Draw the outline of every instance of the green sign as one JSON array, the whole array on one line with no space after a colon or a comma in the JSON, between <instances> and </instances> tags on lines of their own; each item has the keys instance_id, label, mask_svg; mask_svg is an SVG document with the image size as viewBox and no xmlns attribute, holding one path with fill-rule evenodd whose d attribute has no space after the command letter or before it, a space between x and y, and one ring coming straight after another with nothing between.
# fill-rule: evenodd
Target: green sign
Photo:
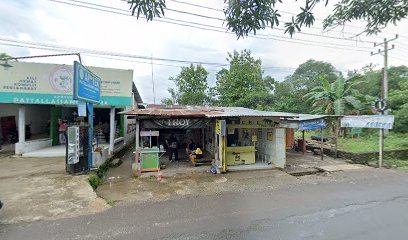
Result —
<instances>
[{"instance_id":1,"label":"green sign","mask_svg":"<svg viewBox=\"0 0 408 240\"><path fill-rule=\"evenodd\" d=\"M352 128L351 130L351 134L354 135L360 135L362 132L362 128Z\"/></svg>"}]
</instances>

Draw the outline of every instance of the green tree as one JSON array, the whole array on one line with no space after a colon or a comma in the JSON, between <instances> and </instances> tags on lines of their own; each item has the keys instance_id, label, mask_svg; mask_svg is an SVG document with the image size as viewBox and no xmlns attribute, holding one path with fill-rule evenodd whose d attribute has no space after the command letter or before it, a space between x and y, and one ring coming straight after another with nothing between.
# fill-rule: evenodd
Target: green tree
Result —
<instances>
[{"instance_id":1,"label":"green tree","mask_svg":"<svg viewBox=\"0 0 408 240\"><path fill-rule=\"evenodd\" d=\"M208 73L205 68L200 65L196 66L192 64L188 67L181 67L181 72L175 77L170 77L169 80L174 81L176 88L168 88L170 95L171 93L171 98L164 99L162 102L166 104L171 104L194 105L203 105L208 103L208 90L209 90L207 81Z\"/></svg>"},{"instance_id":2,"label":"green tree","mask_svg":"<svg viewBox=\"0 0 408 240\"><path fill-rule=\"evenodd\" d=\"M408 0L338 0L332 12L324 21L324 29L340 26L344 26L348 22L355 20L364 20L366 24L364 32L368 34L375 34L379 32L390 23L394 24L408 16ZM282 0L224 0L225 5L224 10L226 26L228 29L235 33L238 38L243 37L269 27L273 28L278 26L282 17L279 10L284 4ZM303 0L303 5L300 9L299 13L288 22L284 23L285 29L285 33L289 33L291 36L296 32L301 31L301 27L311 27L315 21L313 10L317 4L323 4L328 5L329 0ZM142 15L149 21L156 17L163 17L166 9L166 0L128 0L132 14L138 17Z\"/></svg>"},{"instance_id":3,"label":"green tree","mask_svg":"<svg viewBox=\"0 0 408 240\"><path fill-rule=\"evenodd\" d=\"M315 108L314 112L322 114L340 115L344 115L345 113L349 113L362 110L364 105L363 106L364 97L353 87L363 82L357 81L357 78L350 79L346 80L341 77L337 78L335 82L331 83L325 78L321 76L321 86L316 87L309 93L304 96L307 100L311 102Z\"/></svg>"},{"instance_id":4,"label":"green tree","mask_svg":"<svg viewBox=\"0 0 408 240\"><path fill-rule=\"evenodd\" d=\"M227 61L230 63L229 69L224 68L216 74L216 85L213 90L214 93L219 104L223 106L238 106L251 108L264 109L270 103L275 80L269 76L263 77L263 71L261 68L262 63L260 59L256 59L251 56L251 52L247 50L244 50L240 52L235 51L232 53L228 53Z\"/></svg>"},{"instance_id":5,"label":"green tree","mask_svg":"<svg viewBox=\"0 0 408 240\"><path fill-rule=\"evenodd\" d=\"M0 53L0 59L5 58L10 58L11 56L5 53Z\"/></svg>"},{"instance_id":6,"label":"green tree","mask_svg":"<svg viewBox=\"0 0 408 240\"><path fill-rule=\"evenodd\" d=\"M361 94L368 95L376 97L380 97L381 89L381 82L383 75L382 70L376 70L374 65L370 64L360 70L356 70L347 74L351 77L352 76L361 75L363 80L365 81L365 84L356 86L356 87L360 92ZM393 66L388 69L388 85L389 91L400 89L399 83L404 79L408 78L408 67L403 65L401 66Z\"/></svg>"},{"instance_id":7,"label":"green tree","mask_svg":"<svg viewBox=\"0 0 408 240\"><path fill-rule=\"evenodd\" d=\"M331 83L335 81L342 74L336 70L332 64L326 62L313 60L314 59L310 59L305 62L299 65L293 74L289 76L285 79L285 82L289 83L293 88L296 91L304 90L308 92L312 89L321 84L320 78L321 76L328 80Z\"/></svg>"},{"instance_id":8,"label":"green tree","mask_svg":"<svg viewBox=\"0 0 408 240\"><path fill-rule=\"evenodd\" d=\"M275 83L275 90L273 98L273 104L270 108L271 110L278 111L298 113L310 113L314 108L307 102L303 100L302 96L308 93L314 88L321 85L320 76L322 76L331 83L335 81L335 80L342 75L336 70L334 66L326 62L311 59L299 65L293 74L289 76L282 82Z\"/></svg>"},{"instance_id":9,"label":"green tree","mask_svg":"<svg viewBox=\"0 0 408 240\"><path fill-rule=\"evenodd\" d=\"M394 128L396 131L407 132L408 132L408 77L407 77L399 82L399 89L394 90L390 91L389 98L390 104L393 111L392 112L395 116L395 124Z\"/></svg>"}]
</instances>

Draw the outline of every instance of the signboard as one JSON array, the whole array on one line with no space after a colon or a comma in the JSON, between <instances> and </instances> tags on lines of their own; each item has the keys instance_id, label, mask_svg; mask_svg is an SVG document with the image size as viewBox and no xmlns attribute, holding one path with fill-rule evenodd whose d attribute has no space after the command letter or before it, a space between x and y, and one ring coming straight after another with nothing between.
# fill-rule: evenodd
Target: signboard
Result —
<instances>
[{"instance_id":1,"label":"signboard","mask_svg":"<svg viewBox=\"0 0 408 240\"><path fill-rule=\"evenodd\" d=\"M87 114L85 113L87 113L86 108L86 103L82 101L78 101L78 116L81 117L86 117Z\"/></svg>"},{"instance_id":2,"label":"signboard","mask_svg":"<svg viewBox=\"0 0 408 240\"><path fill-rule=\"evenodd\" d=\"M351 135L358 135L362 134L362 128L352 128L351 131Z\"/></svg>"},{"instance_id":3,"label":"signboard","mask_svg":"<svg viewBox=\"0 0 408 240\"><path fill-rule=\"evenodd\" d=\"M70 65L63 65L25 62L11 62L12 67L7 70L0 68L0 103L33 104L66 105L77 105L78 101L73 99L73 67ZM111 106L132 106L132 100L133 70L128 70L92 67L87 68L103 80L100 85L101 91L100 103L96 105Z\"/></svg>"},{"instance_id":4,"label":"signboard","mask_svg":"<svg viewBox=\"0 0 408 240\"><path fill-rule=\"evenodd\" d=\"M68 127L67 131L68 141L68 164L75 164L79 162L79 128L77 127Z\"/></svg>"},{"instance_id":5,"label":"signboard","mask_svg":"<svg viewBox=\"0 0 408 240\"><path fill-rule=\"evenodd\" d=\"M221 136L225 136L226 134L227 129L226 126L226 120L219 120L219 135Z\"/></svg>"},{"instance_id":6,"label":"signboard","mask_svg":"<svg viewBox=\"0 0 408 240\"><path fill-rule=\"evenodd\" d=\"M99 77L90 71L84 66L75 60L74 65L74 83L73 98L76 100L82 100L86 102L95 103L100 103L101 80Z\"/></svg>"},{"instance_id":7,"label":"signboard","mask_svg":"<svg viewBox=\"0 0 408 240\"><path fill-rule=\"evenodd\" d=\"M267 139L268 141L272 141L273 139L273 134L271 130L270 129L267 133Z\"/></svg>"},{"instance_id":8,"label":"signboard","mask_svg":"<svg viewBox=\"0 0 408 240\"><path fill-rule=\"evenodd\" d=\"M341 127L354 128L375 128L392 129L394 121L394 116L392 115L362 115L358 116L344 116L341 120Z\"/></svg>"},{"instance_id":9,"label":"signboard","mask_svg":"<svg viewBox=\"0 0 408 240\"><path fill-rule=\"evenodd\" d=\"M323 128L326 128L326 124L325 119L321 118L321 119L312 120L302 121L299 122L299 129L300 131L307 130L311 130Z\"/></svg>"},{"instance_id":10,"label":"signboard","mask_svg":"<svg viewBox=\"0 0 408 240\"><path fill-rule=\"evenodd\" d=\"M172 119L162 119L142 120L141 123L141 128L152 129L179 129L204 128L209 121L208 119L189 119L179 118L176 118Z\"/></svg>"},{"instance_id":11,"label":"signboard","mask_svg":"<svg viewBox=\"0 0 408 240\"><path fill-rule=\"evenodd\" d=\"M159 136L159 131L141 131L140 134L140 136Z\"/></svg>"}]
</instances>

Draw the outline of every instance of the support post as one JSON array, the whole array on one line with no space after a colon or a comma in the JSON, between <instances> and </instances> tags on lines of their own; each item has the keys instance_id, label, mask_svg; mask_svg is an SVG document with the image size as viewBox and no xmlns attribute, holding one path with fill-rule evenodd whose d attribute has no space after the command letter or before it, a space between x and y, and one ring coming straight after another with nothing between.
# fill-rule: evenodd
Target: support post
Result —
<instances>
[{"instance_id":1,"label":"support post","mask_svg":"<svg viewBox=\"0 0 408 240\"><path fill-rule=\"evenodd\" d=\"M382 168L383 160L384 141L384 130L385 129L381 128L379 134L380 132L379 143L379 162L378 164L379 168Z\"/></svg>"},{"instance_id":2,"label":"support post","mask_svg":"<svg viewBox=\"0 0 408 240\"><path fill-rule=\"evenodd\" d=\"M123 115L124 120L123 123L122 127L123 129L124 145L128 144L127 143L128 129L128 118L127 120L128 116L127 115Z\"/></svg>"},{"instance_id":3,"label":"support post","mask_svg":"<svg viewBox=\"0 0 408 240\"><path fill-rule=\"evenodd\" d=\"M110 112L110 134L109 151L109 156L112 156L113 154L114 149L115 131L115 107L111 107Z\"/></svg>"},{"instance_id":4,"label":"support post","mask_svg":"<svg viewBox=\"0 0 408 240\"><path fill-rule=\"evenodd\" d=\"M88 116L89 132L88 131L89 139L88 137L89 144L89 148L88 165L88 169L89 171L92 167L93 159L93 141L94 137L93 134L94 130L93 123L93 111L94 113L93 105L92 103L88 103L86 104L88 112Z\"/></svg>"},{"instance_id":5,"label":"support post","mask_svg":"<svg viewBox=\"0 0 408 240\"><path fill-rule=\"evenodd\" d=\"M338 145L339 129L339 124L340 126L339 118L336 118L336 127L335 131L336 131L335 148L335 158L338 158Z\"/></svg>"},{"instance_id":6,"label":"support post","mask_svg":"<svg viewBox=\"0 0 408 240\"><path fill-rule=\"evenodd\" d=\"M139 120L136 120L136 131L135 136L136 152L140 146L140 135L139 137L140 133Z\"/></svg>"},{"instance_id":7,"label":"support post","mask_svg":"<svg viewBox=\"0 0 408 240\"><path fill-rule=\"evenodd\" d=\"M139 164L139 156L140 138L139 134L140 136L139 120L136 120L136 124L135 137L135 163L137 166L137 170L140 171L141 169L140 165Z\"/></svg>"},{"instance_id":8,"label":"support post","mask_svg":"<svg viewBox=\"0 0 408 240\"><path fill-rule=\"evenodd\" d=\"M323 160L323 153L324 155L323 151L324 153L323 144L323 128L320 129L321 133L321 160Z\"/></svg>"},{"instance_id":9,"label":"support post","mask_svg":"<svg viewBox=\"0 0 408 240\"><path fill-rule=\"evenodd\" d=\"M206 148L205 143L205 128L203 128L201 129L202 135L202 150L204 150Z\"/></svg>"},{"instance_id":10,"label":"support post","mask_svg":"<svg viewBox=\"0 0 408 240\"><path fill-rule=\"evenodd\" d=\"M24 105L20 105L18 111L18 142L20 143L24 143L25 141L25 110L26 110Z\"/></svg>"},{"instance_id":11,"label":"support post","mask_svg":"<svg viewBox=\"0 0 408 240\"><path fill-rule=\"evenodd\" d=\"M304 156L305 152L305 146L306 148L305 143L305 130L303 130L302 133L302 153Z\"/></svg>"}]
</instances>

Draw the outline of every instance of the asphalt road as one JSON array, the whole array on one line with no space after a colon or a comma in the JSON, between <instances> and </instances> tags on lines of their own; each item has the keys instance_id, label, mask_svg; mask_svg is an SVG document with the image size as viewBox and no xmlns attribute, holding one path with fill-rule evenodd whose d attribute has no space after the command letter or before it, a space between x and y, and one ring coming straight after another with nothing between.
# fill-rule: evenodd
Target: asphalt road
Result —
<instances>
[{"instance_id":1,"label":"asphalt road","mask_svg":"<svg viewBox=\"0 0 408 240\"><path fill-rule=\"evenodd\" d=\"M408 239L408 174L373 172L372 178L355 181L347 181L301 185L269 192L263 192L239 194L224 194L213 196L194 197L156 203L115 207L107 211L95 215L52 221L40 221L29 224L11 225L0 225L0 239L164 239L327 239Z\"/></svg>"}]
</instances>

